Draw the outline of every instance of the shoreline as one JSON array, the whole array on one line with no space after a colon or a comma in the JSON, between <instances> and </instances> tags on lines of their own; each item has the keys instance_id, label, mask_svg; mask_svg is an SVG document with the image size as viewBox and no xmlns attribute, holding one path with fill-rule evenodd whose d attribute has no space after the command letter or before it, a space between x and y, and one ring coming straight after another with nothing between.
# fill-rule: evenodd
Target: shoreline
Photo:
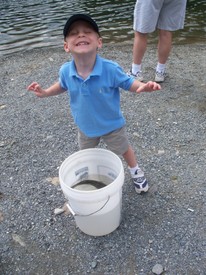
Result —
<instances>
[{"instance_id":1,"label":"shoreline","mask_svg":"<svg viewBox=\"0 0 206 275\"><path fill-rule=\"evenodd\" d=\"M21 49L16 51L12 51L9 53L5 53L1 54L1 51L0 54L0 59L3 58L18 54L21 54L36 51L40 51L45 52L43 51L53 50L58 51L62 49L64 52L63 45L63 41L62 44L52 46L34 47L36 48L26 49ZM205 47L205 45L204 41L196 41L188 43L187 41L185 42L173 42L172 47L190 47L197 47L202 46L200 47ZM130 47L132 52L133 43L133 39L130 41L117 42L104 43L104 40L103 43L103 47L107 47L108 48L116 46L119 48L124 47ZM157 47L157 42L159 41L152 42L149 38L148 40L148 48L153 47Z\"/></svg>"}]
</instances>

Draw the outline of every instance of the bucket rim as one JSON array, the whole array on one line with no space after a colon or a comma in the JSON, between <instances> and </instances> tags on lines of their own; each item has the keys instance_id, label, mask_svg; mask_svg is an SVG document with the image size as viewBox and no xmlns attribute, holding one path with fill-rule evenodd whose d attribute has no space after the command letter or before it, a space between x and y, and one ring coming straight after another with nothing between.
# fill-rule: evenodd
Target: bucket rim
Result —
<instances>
[{"instance_id":1,"label":"bucket rim","mask_svg":"<svg viewBox=\"0 0 206 275\"><path fill-rule=\"evenodd\" d=\"M80 195L98 194L104 192L102 191L107 192L107 190L111 190L111 184L113 188L117 182L119 185L117 189L121 189L124 183L124 168L121 160L119 156L111 151L107 149L99 148L89 148L87 149L80 150L72 154L65 159L60 166L59 171L59 175L60 185L64 186L67 189L73 194ZM88 191L75 189L68 185L64 183L64 181L62 177L62 172L65 167L67 164L67 162L74 158L78 155L82 153L86 153L88 152L101 152L109 154L113 156L119 163L120 167L121 167L118 175L111 183L106 186L99 189L93 190ZM123 178L123 180L119 180ZM68 193L67 196L69 197ZM73 199L72 195L71 196Z\"/></svg>"}]
</instances>

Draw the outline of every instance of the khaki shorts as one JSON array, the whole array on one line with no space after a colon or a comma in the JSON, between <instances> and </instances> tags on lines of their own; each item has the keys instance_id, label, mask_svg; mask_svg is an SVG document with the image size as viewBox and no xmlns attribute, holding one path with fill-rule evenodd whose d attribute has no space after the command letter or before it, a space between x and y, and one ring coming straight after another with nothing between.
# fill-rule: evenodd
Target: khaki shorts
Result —
<instances>
[{"instance_id":1,"label":"khaki shorts","mask_svg":"<svg viewBox=\"0 0 206 275\"><path fill-rule=\"evenodd\" d=\"M101 139L102 139L107 146L109 150L110 150L116 154L118 155L122 155L128 150L129 146L129 142L127 137L126 130L125 126L123 127L118 129L100 137L95 137L93 138L85 136L79 129L78 132L78 140L79 146L81 150L84 149L92 148L96 147L99 143Z\"/></svg>"},{"instance_id":2,"label":"khaki shorts","mask_svg":"<svg viewBox=\"0 0 206 275\"><path fill-rule=\"evenodd\" d=\"M150 33L156 30L156 28L163 30L173 31L184 28L184 23L186 8L186 0L137 0L135 5L134 12L134 18L133 27L135 31L142 33Z\"/></svg>"}]
</instances>

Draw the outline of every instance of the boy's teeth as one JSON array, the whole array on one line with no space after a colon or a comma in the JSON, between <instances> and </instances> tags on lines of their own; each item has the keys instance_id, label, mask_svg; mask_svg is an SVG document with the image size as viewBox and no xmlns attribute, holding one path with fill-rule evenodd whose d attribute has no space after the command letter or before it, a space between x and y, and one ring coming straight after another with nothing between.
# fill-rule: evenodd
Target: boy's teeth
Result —
<instances>
[{"instance_id":1,"label":"boy's teeth","mask_svg":"<svg viewBox=\"0 0 206 275\"><path fill-rule=\"evenodd\" d=\"M89 43L83 42L79 43L77 44L79 45L87 45Z\"/></svg>"}]
</instances>

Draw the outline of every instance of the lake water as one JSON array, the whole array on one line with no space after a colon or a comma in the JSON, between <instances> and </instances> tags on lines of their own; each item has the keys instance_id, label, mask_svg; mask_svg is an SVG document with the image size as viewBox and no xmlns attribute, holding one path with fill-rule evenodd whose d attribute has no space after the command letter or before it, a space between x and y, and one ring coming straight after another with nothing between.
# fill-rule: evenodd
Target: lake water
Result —
<instances>
[{"instance_id":1,"label":"lake water","mask_svg":"<svg viewBox=\"0 0 206 275\"><path fill-rule=\"evenodd\" d=\"M86 13L91 15L98 23L104 43L125 43L133 41L133 33L132 22L135 0L110 0L104 1L96 0L91 1L77 0L73 1L51 0L44 1L36 0L37 1L29 0L0 0L0 55L4 55L33 48L58 46L62 47L63 40L62 31L64 25L67 19L74 13ZM206 43L206 26L205 22L206 4L206 0L188 0L185 24L184 30L179 31L174 34L174 43L180 44L201 43ZM157 39L155 34L151 35L150 43L156 43Z\"/></svg>"}]
</instances>

